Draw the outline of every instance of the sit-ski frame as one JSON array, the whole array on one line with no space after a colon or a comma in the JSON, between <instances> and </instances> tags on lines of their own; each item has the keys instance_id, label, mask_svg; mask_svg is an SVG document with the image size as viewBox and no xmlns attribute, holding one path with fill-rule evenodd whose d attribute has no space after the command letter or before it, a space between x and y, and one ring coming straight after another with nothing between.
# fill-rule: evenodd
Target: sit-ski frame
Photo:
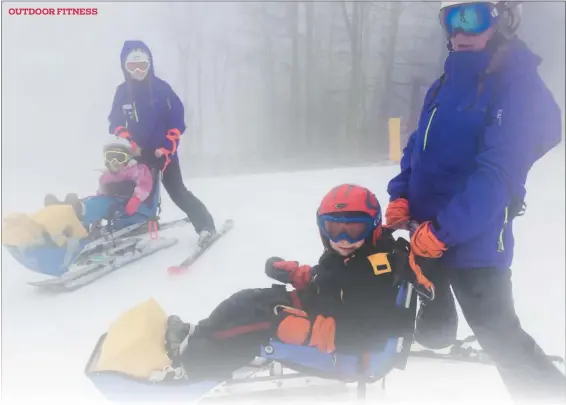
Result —
<instances>
[{"instance_id":1,"label":"sit-ski frame","mask_svg":"<svg viewBox=\"0 0 566 405\"><path fill-rule=\"evenodd\" d=\"M381 380L382 395L386 388L386 376L380 379L373 379L363 377L349 381L328 377L318 376L286 367L280 361L268 360L258 357L253 363L246 367L240 369L233 374L232 378L219 385L201 397L200 401L212 401L226 397L235 398L239 395L243 396L256 395L274 390L294 390L294 395L300 394L300 389L311 389L315 387L324 387L324 394L329 394L348 391L347 384L356 384L356 398L362 401L366 399L367 391L367 385ZM478 340L474 336L470 336L454 344L446 354L439 353L429 350L411 350L408 358L426 358L438 360L479 364L494 366L494 363L483 350L465 346ZM559 356L548 355L549 359L556 363L564 365L564 359Z\"/></svg>"}]
</instances>

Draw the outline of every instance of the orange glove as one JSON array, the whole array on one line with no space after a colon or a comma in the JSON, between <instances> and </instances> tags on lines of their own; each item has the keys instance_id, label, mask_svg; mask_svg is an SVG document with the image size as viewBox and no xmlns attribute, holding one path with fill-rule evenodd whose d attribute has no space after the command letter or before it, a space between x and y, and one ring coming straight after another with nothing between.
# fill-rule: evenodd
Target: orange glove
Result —
<instances>
[{"instance_id":1,"label":"orange glove","mask_svg":"<svg viewBox=\"0 0 566 405\"><path fill-rule=\"evenodd\" d=\"M335 331L336 327L334 318L329 317L325 317L321 315L317 315L313 322L309 318L306 312L294 308L282 306L278 306L276 309L279 320L277 328L277 338L285 343L296 345L316 347L320 351L324 353L331 353L335 351Z\"/></svg>"},{"instance_id":2,"label":"orange glove","mask_svg":"<svg viewBox=\"0 0 566 405\"><path fill-rule=\"evenodd\" d=\"M432 231L432 224L429 220L418 225L411 238L411 251L409 255L409 264L415 275L418 284L422 286L434 297L434 286L424 274L421 266L417 262L419 258L430 259L440 258L447 249L447 246L436 237Z\"/></svg>"},{"instance_id":3,"label":"orange glove","mask_svg":"<svg viewBox=\"0 0 566 405\"><path fill-rule=\"evenodd\" d=\"M390 202L386 210L385 216L386 220L386 226L395 229L399 229L403 228L408 223L410 219L409 212L409 202L404 198L399 198Z\"/></svg>"},{"instance_id":4,"label":"orange glove","mask_svg":"<svg viewBox=\"0 0 566 405\"><path fill-rule=\"evenodd\" d=\"M427 258L440 258L447 249L447 246L436 237L432 231L432 224L429 220L418 225L411 238L411 251L416 255Z\"/></svg>"}]
</instances>

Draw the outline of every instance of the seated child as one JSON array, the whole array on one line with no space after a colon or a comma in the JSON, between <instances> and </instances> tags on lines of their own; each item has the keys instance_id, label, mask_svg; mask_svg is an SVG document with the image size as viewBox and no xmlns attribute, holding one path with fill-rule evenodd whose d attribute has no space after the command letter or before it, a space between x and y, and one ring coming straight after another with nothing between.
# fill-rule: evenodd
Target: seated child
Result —
<instances>
[{"instance_id":1,"label":"seated child","mask_svg":"<svg viewBox=\"0 0 566 405\"><path fill-rule=\"evenodd\" d=\"M44 208L32 214L18 213L8 215L3 218L2 243L12 254L27 267L38 272L54 275L59 275L66 271L73 259L88 241L99 237L100 227L96 226L103 219L112 219L112 232L139 222L145 222L156 215L156 204L143 204L151 195L153 184L153 177L146 165L135 163L130 153L130 146L114 143L104 147L105 164L108 170L99 179L100 186L96 196L81 199L75 194L68 194L64 202L58 201L54 195L46 195Z\"/></svg>"},{"instance_id":2,"label":"seated child","mask_svg":"<svg viewBox=\"0 0 566 405\"><path fill-rule=\"evenodd\" d=\"M150 196L153 186L153 179L150 171L146 165L138 163L133 159L130 144L114 143L105 146L103 150L106 167L109 171L104 172L99 179L99 188L96 196L81 199L75 194L68 194L62 202L50 193L45 198L45 205L64 204L72 205L78 217L87 229L90 225L110 216L123 212L126 216L131 217L137 214L136 218L120 218L121 227L145 220L155 215L155 208L142 203Z\"/></svg>"},{"instance_id":3,"label":"seated child","mask_svg":"<svg viewBox=\"0 0 566 405\"><path fill-rule=\"evenodd\" d=\"M266 264L266 274L282 283L291 284L294 290L290 291L283 285L275 285L270 288L244 289L221 302L208 317L195 324L185 323L176 315L168 317L165 341L165 348L174 365L181 365L189 379L224 378L237 369L250 363L259 353L259 347L273 338L288 344L315 347L323 353L347 353L356 355L383 350L388 340L393 337L409 337L403 341L411 343L415 317L415 308L405 308L396 304L399 287L404 281L409 281L425 290L434 288L429 281L409 266L409 243L403 239L394 240L391 230L382 228L381 208L374 194L366 188L348 184L335 187L324 197L317 213L317 223L325 250L316 266L311 266L276 258L269 259Z\"/></svg>"}]
</instances>

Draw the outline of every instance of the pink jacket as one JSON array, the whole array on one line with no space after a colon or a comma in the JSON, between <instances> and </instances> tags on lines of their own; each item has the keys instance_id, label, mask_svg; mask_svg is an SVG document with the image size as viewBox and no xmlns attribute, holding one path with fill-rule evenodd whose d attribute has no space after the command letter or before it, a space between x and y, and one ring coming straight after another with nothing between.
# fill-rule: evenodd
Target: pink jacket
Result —
<instances>
[{"instance_id":1,"label":"pink jacket","mask_svg":"<svg viewBox=\"0 0 566 405\"><path fill-rule=\"evenodd\" d=\"M147 199L152 190L153 184L153 179L150 171L147 166L143 164L135 163L127 166L118 173L106 172L100 177L98 194L104 194L104 186L110 183L119 182L129 180L134 181L136 186L134 191L133 196L138 197L142 202Z\"/></svg>"}]
</instances>

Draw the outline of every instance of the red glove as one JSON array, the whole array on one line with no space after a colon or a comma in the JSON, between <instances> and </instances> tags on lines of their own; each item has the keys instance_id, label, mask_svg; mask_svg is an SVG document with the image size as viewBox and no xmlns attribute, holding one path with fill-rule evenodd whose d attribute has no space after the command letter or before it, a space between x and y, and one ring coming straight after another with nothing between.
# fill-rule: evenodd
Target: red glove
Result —
<instances>
[{"instance_id":1,"label":"red glove","mask_svg":"<svg viewBox=\"0 0 566 405\"><path fill-rule=\"evenodd\" d=\"M409 212L409 201L403 198L399 198L390 202L386 210L385 216L386 220L386 226L395 229L399 229L404 228L410 219Z\"/></svg>"},{"instance_id":2,"label":"red glove","mask_svg":"<svg viewBox=\"0 0 566 405\"><path fill-rule=\"evenodd\" d=\"M119 138L126 139L130 143L132 151L135 155L139 155L139 148L136 142L135 143L131 134L127 128L123 126L118 126L114 131L114 135L118 136Z\"/></svg>"},{"instance_id":3,"label":"red glove","mask_svg":"<svg viewBox=\"0 0 566 405\"><path fill-rule=\"evenodd\" d=\"M307 265L299 265L299 263L294 261L285 261L279 258L272 258L267 260L265 271L269 277L286 284L291 284L295 289L300 290L304 289L311 281L311 266Z\"/></svg>"},{"instance_id":4,"label":"red glove","mask_svg":"<svg viewBox=\"0 0 566 405\"><path fill-rule=\"evenodd\" d=\"M289 307L279 306L274 309L279 311L277 314L279 320L277 328L277 338L285 343L296 345L316 347L320 351L324 353L331 353L335 351L335 331L336 327L334 318L329 317L325 317L321 315L317 315L313 323L304 311Z\"/></svg>"},{"instance_id":5,"label":"red glove","mask_svg":"<svg viewBox=\"0 0 566 405\"><path fill-rule=\"evenodd\" d=\"M133 215L138 209L141 204L141 200L136 196L132 196L126 205L125 209L125 213L129 216Z\"/></svg>"}]
</instances>

